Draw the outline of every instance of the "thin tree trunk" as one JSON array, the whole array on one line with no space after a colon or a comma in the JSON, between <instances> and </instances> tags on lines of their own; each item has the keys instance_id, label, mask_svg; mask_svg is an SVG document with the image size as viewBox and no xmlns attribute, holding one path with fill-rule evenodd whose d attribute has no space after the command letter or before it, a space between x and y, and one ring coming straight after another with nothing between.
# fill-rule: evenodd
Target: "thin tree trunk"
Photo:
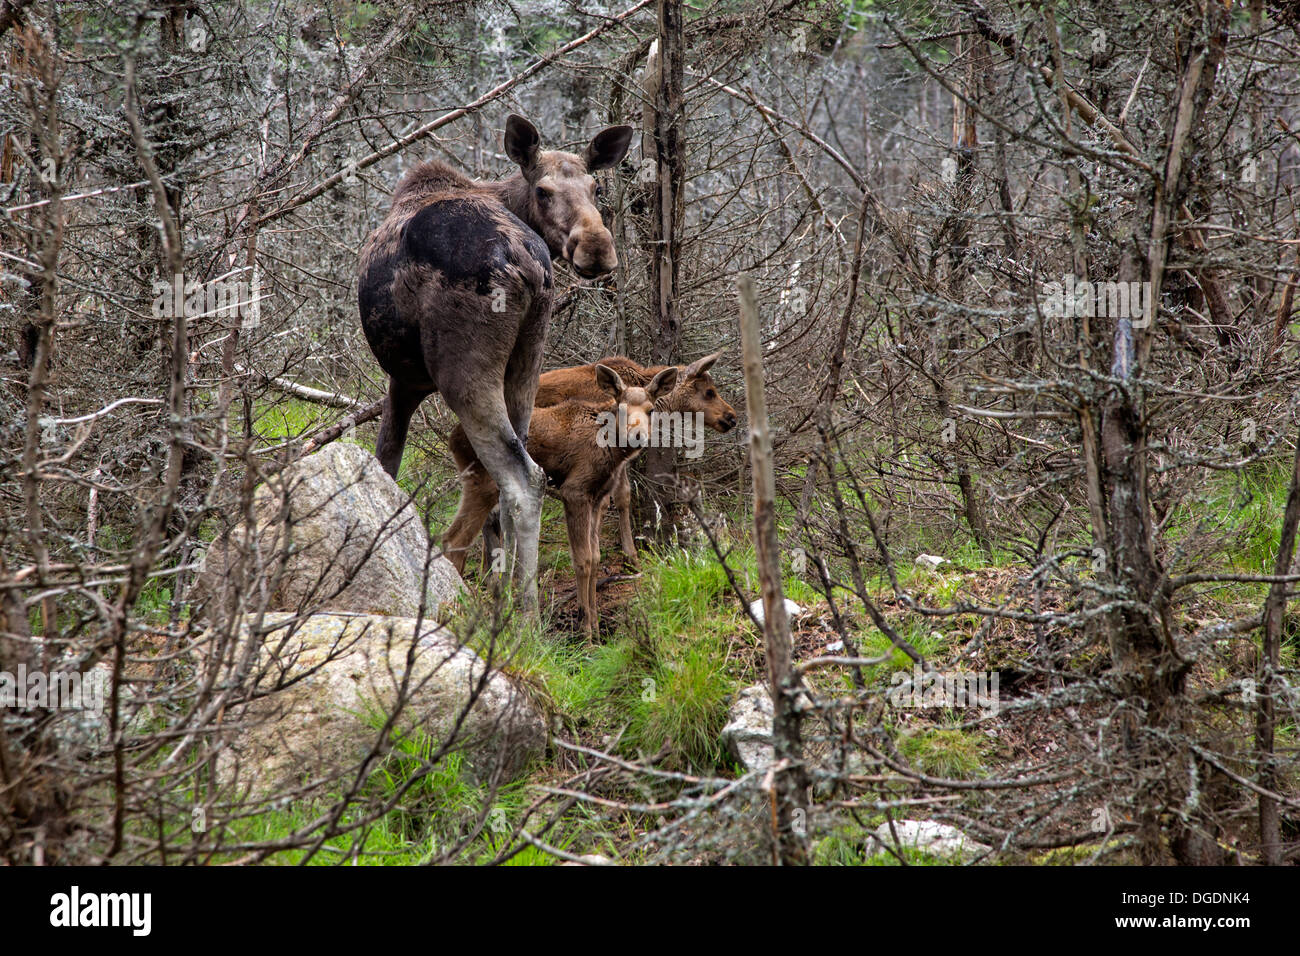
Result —
<instances>
[{"instance_id":1,"label":"thin tree trunk","mask_svg":"<svg viewBox=\"0 0 1300 956\"><path fill-rule=\"evenodd\" d=\"M1287 586L1285 582L1276 579L1271 585L1264 606L1264 634L1256 716L1255 754L1260 788L1276 794L1279 782L1274 747L1276 723L1275 712L1276 696L1283 687L1279 679L1280 653ZM1278 579L1288 574L1294 558L1297 527L1300 522L1300 439L1298 439L1278 549L1272 573ZM1259 815L1262 857L1267 865L1281 865L1283 861L1279 808L1277 800L1262 793L1259 798Z\"/></svg>"},{"instance_id":2,"label":"thin tree trunk","mask_svg":"<svg viewBox=\"0 0 1300 956\"><path fill-rule=\"evenodd\" d=\"M1185 800L1199 770L1199 760L1184 743L1185 679L1192 663L1179 655L1167 621L1168 596L1162 588L1164 570L1152 544L1152 519L1147 480L1147 413L1141 379L1149 358L1169 251L1173 216L1189 186L1199 132L1226 38L1227 10L1211 4L1204 35L1190 48L1181 79L1179 98L1161 172L1150 195L1142 196L1136 222L1149 222L1144 263L1131 247L1120 257L1119 281L1148 281L1149 313L1140 320L1121 317L1115 321L1110 375L1124 385L1111 388L1101 404L1099 431L1108 522L1109 576L1127 601L1110 618L1111 659L1126 703L1120 724L1128 751L1140 777L1135 797L1140 855L1144 863L1158 863L1164 858L1161 817L1172 807L1184 812L1169 825L1169 847L1180 862L1205 865L1222 862L1221 848L1195 823L1207 813L1204 805L1196 809Z\"/></svg>"},{"instance_id":3,"label":"thin tree trunk","mask_svg":"<svg viewBox=\"0 0 1300 956\"><path fill-rule=\"evenodd\" d=\"M746 275L739 280L740 319L747 409L749 422L754 508L754 530L761 595L764 609L764 636L770 688L774 707L773 734L775 762L771 789L774 862L784 865L805 865L808 861L806 821L807 781L802 761L800 718L797 708L798 678L792 666L792 645L780 570L780 554L775 515L775 483L771 438L768 422L762 364L762 338L752 279Z\"/></svg>"},{"instance_id":4,"label":"thin tree trunk","mask_svg":"<svg viewBox=\"0 0 1300 956\"><path fill-rule=\"evenodd\" d=\"M959 37L957 55L966 59L961 96L953 94L952 159L955 176L952 193L953 208L950 216L951 240L948 247L947 293L950 301L962 301L966 282L970 271L969 248L975 169L974 159L978 144L976 109L980 99L979 71L985 60L982 54L983 46L975 44L974 38ZM959 459L954 462L964 516L975 542L987 559L992 560L992 540L980 502L977 484L966 461L960 459L959 442L953 447ZM936 357L934 378L941 418L947 419L951 413L946 372ZM955 328L948 333L947 354L956 355L964 347L965 337L964 328ZM971 452L975 453L975 438L970 438Z\"/></svg>"},{"instance_id":5,"label":"thin tree trunk","mask_svg":"<svg viewBox=\"0 0 1300 956\"><path fill-rule=\"evenodd\" d=\"M677 350L680 332L678 302L678 288L682 222L684 210L685 157L683 91L684 52L682 0L659 0L658 77L655 98L653 144L656 162L656 187L651 195L648 279L653 327L652 364L671 365ZM660 537L669 538L675 532L677 512L675 450L671 448L650 448L644 453L646 473L651 493L647 507L652 513L647 515Z\"/></svg>"}]
</instances>

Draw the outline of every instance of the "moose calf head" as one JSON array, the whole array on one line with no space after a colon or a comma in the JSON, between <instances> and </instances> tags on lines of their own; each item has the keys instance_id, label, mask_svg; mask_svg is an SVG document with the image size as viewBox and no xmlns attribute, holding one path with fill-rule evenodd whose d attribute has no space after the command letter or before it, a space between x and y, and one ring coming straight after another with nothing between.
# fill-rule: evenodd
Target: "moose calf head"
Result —
<instances>
[{"instance_id":1,"label":"moose calf head","mask_svg":"<svg viewBox=\"0 0 1300 956\"><path fill-rule=\"evenodd\" d=\"M599 386L614 396L617 403L626 408L626 442L631 447L645 447L650 441L652 418L656 400L672 391L676 383L679 371L675 366L668 367L656 374L646 386L627 387L617 372L605 365L596 365L596 375Z\"/></svg>"},{"instance_id":2,"label":"moose calf head","mask_svg":"<svg viewBox=\"0 0 1300 956\"><path fill-rule=\"evenodd\" d=\"M694 361L682 371L681 383L673 404L682 406L679 410L690 412L703 412L705 426L725 434L737 424L737 418L734 408L722 398L708 371L721 356L721 351Z\"/></svg>"},{"instance_id":3,"label":"moose calf head","mask_svg":"<svg viewBox=\"0 0 1300 956\"><path fill-rule=\"evenodd\" d=\"M526 222L545 240L553 259L563 258L571 263L577 273L584 278L592 278L611 273L618 265L612 234L605 228L597 203L597 186L592 173L616 165L627 152L633 131L631 126L622 125L609 127L594 137L581 156L563 151L542 151L538 130L523 117L512 114L506 119L505 148L508 156L519 165L529 193L526 203Z\"/></svg>"}]
</instances>

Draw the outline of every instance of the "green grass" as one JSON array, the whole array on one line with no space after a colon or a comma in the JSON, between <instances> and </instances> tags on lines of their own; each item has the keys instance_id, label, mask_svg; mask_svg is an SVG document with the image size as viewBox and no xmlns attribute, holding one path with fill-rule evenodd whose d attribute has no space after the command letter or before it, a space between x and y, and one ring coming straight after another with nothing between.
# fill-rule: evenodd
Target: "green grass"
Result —
<instances>
[{"instance_id":1,"label":"green grass","mask_svg":"<svg viewBox=\"0 0 1300 956\"><path fill-rule=\"evenodd\" d=\"M558 635L547 621L513 627L505 641L506 670L537 690L555 712L577 733L603 738L619 734L619 747L625 755L657 754L668 747L667 766L712 772L729 769L729 760L719 739L733 697L744 684L762 676L742 674L737 651L752 652L760 639L730 588L727 575L711 553L685 549L649 550L642 553L643 572L637 593L617 627L601 642L587 642L575 635ZM757 576L752 551L738 552L733 559L736 577L755 595ZM794 600L808 603L817 599L816 591L792 575L787 578L787 591ZM482 635L468 641L481 650Z\"/></svg>"},{"instance_id":2,"label":"green grass","mask_svg":"<svg viewBox=\"0 0 1300 956\"><path fill-rule=\"evenodd\" d=\"M1280 532L1290 478L1289 469L1277 460L1257 463L1243 470L1241 474L1223 474L1211 479L1202 492L1182 503L1170 521L1169 540L1192 545L1196 537L1204 537L1203 547L1212 542L1217 565L1227 571L1246 574L1271 574L1280 540ZM1263 585L1250 585L1240 589L1243 596L1260 597L1267 588Z\"/></svg>"},{"instance_id":3,"label":"green grass","mask_svg":"<svg viewBox=\"0 0 1300 956\"><path fill-rule=\"evenodd\" d=\"M172 578L151 578L142 586L135 607L135 613L146 622L160 626L168 623L173 599ZM182 617L188 617L188 606L182 612Z\"/></svg>"},{"instance_id":4,"label":"green grass","mask_svg":"<svg viewBox=\"0 0 1300 956\"><path fill-rule=\"evenodd\" d=\"M354 861L361 865L408 865L426 862L467 839L469 844L456 857L461 863L486 862L496 857L529 799L525 782L517 781L492 791L467 773L460 753L447 754L435 764L428 763L439 742L419 732L401 739L366 781L357 800L344 814L344 824L362 819L374 807L401 797L393 808L359 831L331 838L308 862L314 866ZM284 809L271 809L228 825L226 837L248 842L274 842L307 825L331 804L328 799L312 805L292 804ZM277 854L270 862L296 865L306 858L305 851L295 850ZM512 862L545 865L555 859L529 850ZM550 835L549 841L563 849L577 834Z\"/></svg>"},{"instance_id":5,"label":"green grass","mask_svg":"<svg viewBox=\"0 0 1300 956\"><path fill-rule=\"evenodd\" d=\"M984 774L984 758L992 748L990 741L977 732L953 727L923 727L901 732L897 739L899 751L913 767L930 776L964 780L976 778Z\"/></svg>"},{"instance_id":6,"label":"green grass","mask_svg":"<svg viewBox=\"0 0 1300 956\"><path fill-rule=\"evenodd\" d=\"M639 752L654 754L666 745L673 751L669 763L700 769L724 768L727 757L719 739L734 694L758 675L742 675L733 651L753 645L759 638L735 596L725 571L710 552L674 550L644 554L644 577L630 616L639 629L634 663L639 664L633 682L622 687L628 722L626 741ZM734 573L753 599L757 593L756 564L753 551L737 551L728 558ZM805 605L816 599L816 591L793 575L786 575L786 596Z\"/></svg>"},{"instance_id":7,"label":"green grass","mask_svg":"<svg viewBox=\"0 0 1300 956\"><path fill-rule=\"evenodd\" d=\"M270 444L298 438L309 432L322 427L340 416L339 412L321 405L287 397L279 397L273 400L255 402L253 412L253 432L263 441Z\"/></svg>"},{"instance_id":8,"label":"green grass","mask_svg":"<svg viewBox=\"0 0 1300 956\"><path fill-rule=\"evenodd\" d=\"M727 672L724 644L714 635L705 635L667 653L642 671L644 675L624 698L630 705L630 721L626 738L629 745L646 754L655 754L666 746L672 750L667 765L711 770L721 766L725 753L719 736L726 723L729 705L740 684L736 676Z\"/></svg>"}]
</instances>

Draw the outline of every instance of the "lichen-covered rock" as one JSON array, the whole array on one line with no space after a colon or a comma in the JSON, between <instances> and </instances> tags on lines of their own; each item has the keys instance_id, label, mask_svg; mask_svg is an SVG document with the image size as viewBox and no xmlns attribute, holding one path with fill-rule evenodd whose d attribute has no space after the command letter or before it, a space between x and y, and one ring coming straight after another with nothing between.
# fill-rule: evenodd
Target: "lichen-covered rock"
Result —
<instances>
[{"instance_id":1,"label":"lichen-covered rock","mask_svg":"<svg viewBox=\"0 0 1300 956\"><path fill-rule=\"evenodd\" d=\"M728 715L729 719L721 734L721 738L732 754L747 771L760 770L772 765L774 749L772 734L774 711L772 700L766 687L760 684L754 684L741 690L732 704Z\"/></svg>"},{"instance_id":2,"label":"lichen-covered rock","mask_svg":"<svg viewBox=\"0 0 1300 956\"><path fill-rule=\"evenodd\" d=\"M773 734L774 706L766 684L755 684L741 690L731 704L727 723L720 735L722 741L746 772L766 770L775 760ZM856 751L843 754L836 748L828 747L826 741L828 729L814 710L813 703L806 690L801 690L795 698L795 708L803 714L803 737L802 752L806 767L816 778L813 783L815 797L829 785L827 774L860 774L870 772L871 761L864 755Z\"/></svg>"},{"instance_id":3,"label":"lichen-covered rock","mask_svg":"<svg viewBox=\"0 0 1300 956\"><path fill-rule=\"evenodd\" d=\"M330 610L409 617L417 616L423 592L427 617L435 615L438 605L455 599L462 583L451 563L434 548L430 559L430 539L413 503L365 448L336 442L276 473L255 491L253 504L254 534L242 522L208 549L198 583L198 598L214 606L231 610L242 596L241 610ZM280 556L288 553L282 570Z\"/></svg>"},{"instance_id":4,"label":"lichen-covered rock","mask_svg":"<svg viewBox=\"0 0 1300 956\"><path fill-rule=\"evenodd\" d=\"M219 777L225 782L237 781L259 795L284 793L303 781L337 778L347 782L380 738L379 729L401 700L403 705L392 731L402 736L422 731L436 750L455 733L453 749L463 753L467 770L479 780L510 778L544 750L548 736L542 716L523 692L470 649L460 646L448 630L424 623L417 634L414 618L318 614L296 620L292 614L268 614L253 673L257 692L272 692L242 707L224 722L236 728L219 760ZM408 652L414 644L414 655L408 666Z\"/></svg>"}]
</instances>

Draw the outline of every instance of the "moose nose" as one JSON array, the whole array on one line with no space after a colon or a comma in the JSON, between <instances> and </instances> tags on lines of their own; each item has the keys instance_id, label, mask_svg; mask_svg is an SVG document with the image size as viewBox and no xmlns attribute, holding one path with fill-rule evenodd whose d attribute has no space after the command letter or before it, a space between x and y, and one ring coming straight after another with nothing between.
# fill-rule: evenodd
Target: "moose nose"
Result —
<instances>
[{"instance_id":1,"label":"moose nose","mask_svg":"<svg viewBox=\"0 0 1300 956\"><path fill-rule=\"evenodd\" d=\"M725 415L721 421L722 430L724 433L731 430L737 424L737 418L735 414L730 412Z\"/></svg>"},{"instance_id":2,"label":"moose nose","mask_svg":"<svg viewBox=\"0 0 1300 956\"><path fill-rule=\"evenodd\" d=\"M584 278L593 278L611 273L617 268L618 262L611 237L602 228L598 231L578 227L571 232L566 243L565 256L573 265L576 271Z\"/></svg>"}]
</instances>

